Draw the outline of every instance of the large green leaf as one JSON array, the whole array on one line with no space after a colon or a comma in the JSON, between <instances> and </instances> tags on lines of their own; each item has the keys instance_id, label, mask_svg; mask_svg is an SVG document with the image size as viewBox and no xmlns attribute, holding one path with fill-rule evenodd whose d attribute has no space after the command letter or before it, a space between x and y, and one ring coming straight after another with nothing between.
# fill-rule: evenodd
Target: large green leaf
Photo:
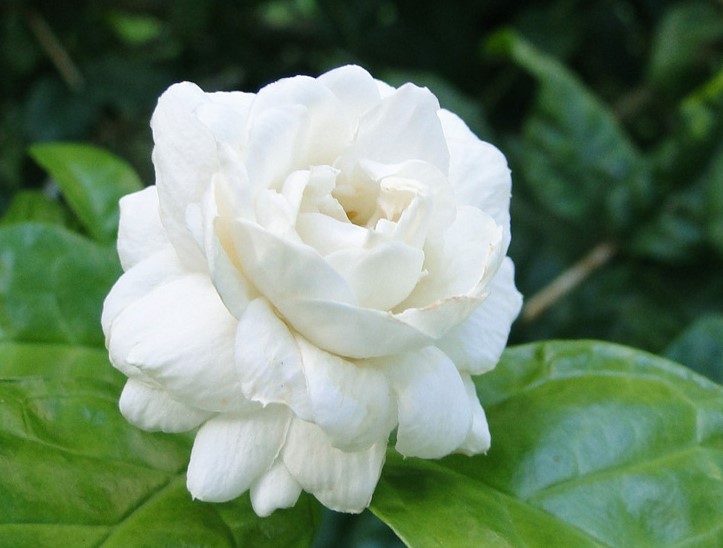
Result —
<instances>
[{"instance_id":1,"label":"large green leaf","mask_svg":"<svg viewBox=\"0 0 723 548\"><path fill-rule=\"evenodd\" d=\"M30 150L32 156L52 177L61 189L66 200L90 235L98 241L109 243L115 239L118 223L118 201L123 195L142 189L142 184L135 171L125 161L106 151L89 145L69 143L48 143L33 146Z\"/></svg>"},{"instance_id":2,"label":"large green leaf","mask_svg":"<svg viewBox=\"0 0 723 548\"><path fill-rule=\"evenodd\" d=\"M723 390L719 386L667 360L621 346L585 341L532 344L507 350L497 370L477 378L478 392L487 412L493 441L489 455L470 458L458 455L438 461L402 460L391 453L371 507L410 546L609 546L720 545L723 533Z\"/></svg>"},{"instance_id":3,"label":"large green leaf","mask_svg":"<svg viewBox=\"0 0 723 548\"><path fill-rule=\"evenodd\" d=\"M60 342L84 345L103 345L103 337L99 324L103 299L121 271L114 249L99 245L59 226L27 223L0 228L0 339L12 339L18 341Z\"/></svg>"},{"instance_id":4,"label":"large green leaf","mask_svg":"<svg viewBox=\"0 0 723 548\"><path fill-rule=\"evenodd\" d=\"M548 210L586 229L594 229L599 231L626 230L635 219L636 212L648 205L650 190L650 182L647 166L608 108L579 82L575 76L556 60L536 49L512 31L499 31L486 43L491 53L509 56L538 80L540 85L534 110L525 124L520 163L524 177L531 190Z\"/></svg>"},{"instance_id":5,"label":"large green leaf","mask_svg":"<svg viewBox=\"0 0 723 548\"><path fill-rule=\"evenodd\" d=\"M185 487L185 467L189 459L190 437L146 433L126 423L116 408L122 377L110 367L104 350L62 345L5 342L0 344L0 493L0 545L18 547L67 546L285 546L308 545L313 537L318 505L305 495L293 509L275 513L272 517L261 520L251 510L248 495L226 504L207 504L192 500Z\"/></svg>"},{"instance_id":6,"label":"large green leaf","mask_svg":"<svg viewBox=\"0 0 723 548\"><path fill-rule=\"evenodd\" d=\"M7 210L0 220L0 224L14 224L26 222L40 222L50 224L67 225L70 216L68 211L58 202L43 192L31 190L25 190L15 194Z\"/></svg>"}]
</instances>

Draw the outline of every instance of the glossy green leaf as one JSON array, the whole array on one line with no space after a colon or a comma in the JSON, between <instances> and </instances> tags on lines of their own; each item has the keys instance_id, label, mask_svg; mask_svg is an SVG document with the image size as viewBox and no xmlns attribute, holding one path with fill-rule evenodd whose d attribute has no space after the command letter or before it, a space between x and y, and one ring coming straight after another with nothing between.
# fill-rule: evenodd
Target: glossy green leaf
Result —
<instances>
[{"instance_id":1,"label":"glossy green leaf","mask_svg":"<svg viewBox=\"0 0 723 548\"><path fill-rule=\"evenodd\" d=\"M26 222L38 222L61 225L66 225L69 220L69 214L58 201L54 199L42 192L30 190L26 190L15 194L7 210L0 221L0 224L14 224Z\"/></svg>"},{"instance_id":2,"label":"glossy green leaf","mask_svg":"<svg viewBox=\"0 0 723 548\"><path fill-rule=\"evenodd\" d=\"M47 143L33 146L30 150L31 155L50 175L56 181L69 205L90 235L96 240L109 243L113 241L117 232L119 211L117 202L123 195L142 189L142 184L134 170L123 160L104 150L88 145L68 143Z\"/></svg>"},{"instance_id":3,"label":"glossy green leaf","mask_svg":"<svg viewBox=\"0 0 723 548\"><path fill-rule=\"evenodd\" d=\"M491 53L509 56L537 79L540 85L534 110L525 124L521 155L524 179L532 191L548 210L587 229L610 231L626 229L635 219L636 212L648 204L650 189L650 181L646 165L608 108L579 82L575 76L556 60L536 49L512 31L500 31L489 40L487 46Z\"/></svg>"},{"instance_id":4,"label":"glossy green leaf","mask_svg":"<svg viewBox=\"0 0 723 548\"><path fill-rule=\"evenodd\" d=\"M258 519L251 509L248 495L226 504L209 504L191 500L185 486L185 468L188 462L191 437L144 432L126 423L116 407L123 378L109 364L104 350L70 346L5 342L0 344L0 460L3 472L0 476L0 545L13 547L76 546L304 546L310 543L318 517L315 503L305 495L292 510L278 512L268 519Z\"/></svg>"},{"instance_id":5,"label":"glossy green leaf","mask_svg":"<svg viewBox=\"0 0 723 548\"><path fill-rule=\"evenodd\" d=\"M487 456L468 457L457 455L438 461L403 460L390 454L371 509L411 546L654 546L679 545L716 546L723 540L723 394L721 387L665 359L617 345L584 341L537 343L508 350L495 371L476 378L478 393L486 410L492 434L492 447Z\"/></svg>"},{"instance_id":6,"label":"glossy green leaf","mask_svg":"<svg viewBox=\"0 0 723 548\"><path fill-rule=\"evenodd\" d=\"M671 343L665 351L665 356L684 364L699 373L705 375L719 383L723 382L723 314L710 314L700 318L693 323Z\"/></svg>"},{"instance_id":7,"label":"glossy green leaf","mask_svg":"<svg viewBox=\"0 0 723 548\"><path fill-rule=\"evenodd\" d=\"M104 343L100 326L100 316L104 297L120 274L120 266L114 249L94 242L58 226L27 223L0 228L0 338L21 341L62 342L83 345L100 346Z\"/></svg>"}]
</instances>

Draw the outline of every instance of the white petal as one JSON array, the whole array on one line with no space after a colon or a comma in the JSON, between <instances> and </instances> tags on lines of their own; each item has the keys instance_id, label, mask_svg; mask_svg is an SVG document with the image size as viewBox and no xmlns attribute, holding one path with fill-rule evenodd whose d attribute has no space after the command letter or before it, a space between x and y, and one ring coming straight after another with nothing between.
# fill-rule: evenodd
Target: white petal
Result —
<instances>
[{"instance_id":1,"label":"white petal","mask_svg":"<svg viewBox=\"0 0 723 548\"><path fill-rule=\"evenodd\" d=\"M359 66L347 65L330 71L318 77L318 81L327 87L340 101L353 118L357 118L381 100L381 97L374 80L368 72Z\"/></svg>"},{"instance_id":2,"label":"white petal","mask_svg":"<svg viewBox=\"0 0 723 548\"><path fill-rule=\"evenodd\" d=\"M469 402L472 414L472 423L467 436L464 441L456 451L468 455L473 455L487 452L490 448L491 440L490 432L485 413L479 401L474 383L469 375L463 374L462 376Z\"/></svg>"},{"instance_id":3,"label":"white petal","mask_svg":"<svg viewBox=\"0 0 723 548\"><path fill-rule=\"evenodd\" d=\"M475 206L493 217L497 223L505 229L505 233L509 235L509 207L511 191L511 181L510 172L504 155L494 146L478 139L458 116L446 110L440 110L438 114L443 126L450 153L449 179L454 188L455 194L459 203Z\"/></svg>"},{"instance_id":4,"label":"white petal","mask_svg":"<svg viewBox=\"0 0 723 548\"><path fill-rule=\"evenodd\" d=\"M301 298L284 303L281 309L284 316L303 336L317 346L331 353L351 358L371 358L404 352L430 344L432 339L415 327L405 322L388 312L362 308L338 302L322 300L306 300Z\"/></svg>"},{"instance_id":5,"label":"white petal","mask_svg":"<svg viewBox=\"0 0 723 548\"><path fill-rule=\"evenodd\" d=\"M135 379L129 379L126 383L120 397L119 407L124 417L135 426L148 431L160 431L172 433L185 432L197 427L211 417L213 413L196 409L175 400L164 390L160 388Z\"/></svg>"},{"instance_id":6,"label":"white petal","mask_svg":"<svg viewBox=\"0 0 723 548\"><path fill-rule=\"evenodd\" d=\"M292 421L282 453L283 461L289 471L304 490L311 493L321 502L330 509L342 512L359 513L369 504L380 475L385 458L386 440L381 440L368 449L355 452L345 452L332 446L326 434L316 425L296 419Z\"/></svg>"},{"instance_id":7,"label":"white petal","mask_svg":"<svg viewBox=\"0 0 723 548\"><path fill-rule=\"evenodd\" d=\"M218 223L232 238L238 261L245 274L253 283L255 287L283 312L283 304L300 296L310 299L322 298L347 303L354 302L355 298L344 280L310 247L280 238L257 225L241 219L230 220L222 219Z\"/></svg>"},{"instance_id":8,"label":"white petal","mask_svg":"<svg viewBox=\"0 0 723 548\"><path fill-rule=\"evenodd\" d=\"M195 114L204 125L210 129L216 139L224 142L238 149L242 147L246 137L247 129L247 122L250 108L255 98L255 94L235 91L237 92L216 92L207 94L208 102L203 103L196 109Z\"/></svg>"},{"instance_id":9,"label":"white petal","mask_svg":"<svg viewBox=\"0 0 723 548\"><path fill-rule=\"evenodd\" d=\"M450 297L473 295L479 296L484 290L483 283L496 272L506 251L502 228L489 216L476 208L461 205L458 209L456 219L447 229L438 243L431 239L425 250L426 257L424 268L429 274L422 279L410 296L401 306L405 308L413 307L420 308Z\"/></svg>"},{"instance_id":10,"label":"white petal","mask_svg":"<svg viewBox=\"0 0 723 548\"><path fill-rule=\"evenodd\" d=\"M180 262L173 247L167 244L165 248L132 267L118 279L105 299L101 319L101 324L107 339L113 321L126 306L145 295L160 285L175 278L189 274Z\"/></svg>"},{"instance_id":11,"label":"white petal","mask_svg":"<svg viewBox=\"0 0 723 548\"><path fill-rule=\"evenodd\" d=\"M313 411L314 421L330 438L333 446L346 450L356 450L366 448L382 439L387 439L389 434L396 424L396 412L389 383L384 374L375 368L353 363L318 349L302 338L297 336L297 343L301 353L311 406Z\"/></svg>"},{"instance_id":12,"label":"white petal","mask_svg":"<svg viewBox=\"0 0 723 548\"><path fill-rule=\"evenodd\" d=\"M510 258L506 258L488 286L489 294L482 304L470 315L468 319L447 333L437 344L452 360L460 371L478 374L494 369L506 345L512 323L517 316L522 306L522 297L514 285L514 266Z\"/></svg>"},{"instance_id":13,"label":"white petal","mask_svg":"<svg viewBox=\"0 0 723 548\"><path fill-rule=\"evenodd\" d=\"M175 399L201 409L212 411L227 411L248 408L251 404L243 397L233 361L234 341L237 322L227 311L207 277L195 273L162 284L148 294L125 307L112 324L108 344L112 363L119 368L136 367L169 391Z\"/></svg>"},{"instance_id":14,"label":"white petal","mask_svg":"<svg viewBox=\"0 0 723 548\"><path fill-rule=\"evenodd\" d=\"M247 414L226 414L215 417L204 424L197 433L191 454L187 475L187 487L193 497L204 501L221 502L231 500L244 492L266 472L270 469L283 443L288 428L290 415L288 411L281 406L273 406Z\"/></svg>"},{"instance_id":15,"label":"white petal","mask_svg":"<svg viewBox=\"0 0 723 548\"><path fill-rule=\"evenodd\" d=\"M122 269L127 270L165 247L170 243L160 219L159 212L158 194L155 186L151 186L139 191L122 197L119 202L120 208L120 216L117 247Z\"/></svg>"},{"instance_id":16,"label":"white petal","mask_svg":"<svg viewBox=\"0 0 723 548\"><path fill-rule=\"evenodd\" d=\"M302 489L298 483L291 475L281 459L277 459L272 468L259 478L250 488L250 497L253 509L258 516L263 517L269 516L275 509L292 507L297 501Z\"/></svg>"},{"instance_id":17,"label":"white petal","mask_svg":"<svg viewBox=\"0 0 723 548\"><path fill-rule=\"evenodd\" d=\"M424 458L441 458L458 448L466 438L472 423L472 415L466 391L460 375L449 358L435 347L428 347L418 351L398 356L386 363L384 370L391 382L397 397L398 415L399 424L396 448L403 456L414 456Z\"/></svg>"},{"instance_id":18,"label":"white petal","mask_svg":"<svg viewBox=\"0 0 723 548\"><path fill-rule=\"evenodd\" d=\"M424 262L424 254L421 249L414 248L401 242L390 242L377 245L370 249L351 248L334 252L326 257L327 262L341 274L354 292L360 306L382 310L390 310L406 298L415 287L422 274L422 266Z\"/></svg>"},{"instance_id":19,"label":"white petal","mask_svg":"<svg viewBox=\"0 0 723 548\"><path fill-rule=\"evenodd\" d=\"M448 173L449 155L440 120L436 114L439 107L437 99L428 89L406 84L384 99L364 115L360 121L355 141L341 161L341 166L346 169L357 160L363 159L381 163L392 164L414 159L422 159L437 166L443 173Z\"/></svg>"},{"instance_id":20,"label":"white petal","mask_svg":"<svg viewBox=\"0 0 723 548\"><path fill-rule=\"evenodd\" d=\"M265 405L272 403L283 403L289 406L297 416L311 420L311 414L306 383L302 366L302 358L294 339L288 328L274 313L266 299L260 298L251 302L240 319L236 335L235 361L242 391L247 398Z\"/></svg>"},{"instance_id":21,"label":"white petal","mask_svg":"<svg viewBox=\"0 0 723 548\"><path fill-rule=\"evenodd\" d=\"M280 106L257 113L253 112L252 124L246 145L243 150L243 160L248 174L249 180L254 187L266 188L279 186L287 174L297 169L298 159L303 149L302 130L308 119L306 109L298 104Z\"/></svg>"},{"instance_id":22,"label":"white petal","mask_svg":"<svg viewBox=\"0 0 723 548\"><path fill-rule=\"evenodd\" d=\"M151 120L154 140L153 161L155 169L161 220L182 261L191 268L205 269L205 261L186 225L186 210L189 204L198 203L219 167L216 141L211 131L194 114L201 105L209 102L207 95L194 84L185 82L171 86L160 98Z\"/></svg>"}]
</instances>

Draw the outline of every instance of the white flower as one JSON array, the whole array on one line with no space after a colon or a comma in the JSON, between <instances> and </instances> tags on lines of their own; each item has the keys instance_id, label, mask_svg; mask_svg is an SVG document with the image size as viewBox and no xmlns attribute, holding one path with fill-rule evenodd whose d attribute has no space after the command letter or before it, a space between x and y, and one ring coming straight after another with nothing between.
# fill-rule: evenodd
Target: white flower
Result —
<instances>
[{"instance_id":1,"label":"white flower","mask_svg":"<svg viewBox=\"0 0 723 548\"><path fill-rule=\"evenodd\" d=\"M105 301L102 322L112 363L129 378L119 401L123 416L142 429L180 432L198 428L188 468L187 485L194 498L224 502L249 490L254 510L261 516L294 504L303 488L331 509L357 513L369 504L383 464L389 435L396 427L396 449L405 456L440 458L454 451L471 454L487 451L491 437L470 376L494 368L521 304L508 257L510 176L503 154L475 137L457 116L441 108L430 90L409 84L396 89L376 80L360 67L346 66L314 78L294 77L265 86L259 93L205 93L191 82L174 85L162 95L152 119L156 185L122 198L118 250L124 272Z\"/></svg>"}]
</instances>

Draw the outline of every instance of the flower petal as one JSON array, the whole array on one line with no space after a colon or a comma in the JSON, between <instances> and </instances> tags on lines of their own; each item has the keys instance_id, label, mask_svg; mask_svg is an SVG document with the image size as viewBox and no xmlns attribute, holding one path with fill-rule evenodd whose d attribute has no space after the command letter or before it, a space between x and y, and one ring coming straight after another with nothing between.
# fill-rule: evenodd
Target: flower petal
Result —
<instances>
[{"instance_id":1,"label":"flower petal","mask_svg":"<svg viewBox=\"0 0 723 548\"><path fill-rule=\"evenodd\" d=\"M319 76L317 80L328 88L337 98L352 118L357 119L382 99L374 79L367 71L358 66L349 65L337 68Z\"/></svg>"},{"instance_id":2,"label":"flower petal","mask_svg":"<svg viewBox=\"0 0 723 548\"><path fill-rule=\"evenodd\" d=\"M302 366L302 358L293 336L287 327L274 313L266 299L260 298L251 302L240 319L236 333L236 343L235 360L237 373L240 379L242 392L247 398L265 405L272 403L285 403L301 418L308 419L312 417L305 378Z\"/></svg>"},{"instance_id":3,"label":"flower petal","mask_svg":"<svg viewBox=\"0 0 723 548\"><path fill-rule=\"evenodd\" d=\"M422 159L435 165L444 173L448 172L449 156L440 120L436 114L439 107L437 99L428 89L415 86L411 84L405 84L366 113L360 120L355 141L342 156L340 167L346 170L358 160L362 159L380 163L393 164L414 159Z\"/></svg>"},{"instance_id":4,"label":"flower petal","mask_svg":"<svg viewBox=\"0 0 723 548\"><path fill-rule=\"evenodd\" d=\"M365 450L353 452L347 452L334 448L326 435L317 425L294 419L291 424L281 456L288 470L305 491L312 493L319 501L330 509L342 512L359 513L369 504L380 475L385 457L386 439L382 440Z\"/></svg>"},{"instance_id":5,"label":"flower petal","mask_svg":"<svg viewBox=\"0 0 723 548\"><path fill-rule=\"evenodd\" d=\"M459 370L475 374L481 374L494 368L498 361L506 345L512 323L517 316L522 306L522 297L514 284L514 266L510 258L505 258L500 268L488 285L489 294L480 306L470 315L468 319L451 330L437 342L437 346L451 358Z\"/></svg>"},{"instance_id":6,"label":"flower petal","mask_svg":"<svg viewBox=\"0 0 723 548\"><path fill-rule=\"evenodd\" d=\"M422 266L424 262L424 252L401 242L393 242L378 244L370 249L350 248L334 252L326 257L326 261L342 275L354 292L360 306L382 310L390 310L406 298L415 287L422 274Z\"/></svg>"},{"instance_id":7,"label":"flower petal","mask_svg":"<svg viewBox=\"0 0 723 548\"><path fill-rule=\"evenodd\" d=\"M212 411L228 411L254 407L243 397L233 363L234 340L237 321L227 311L207 277L199 274L191 274L164 283L143 297L126 306L111 325L108 344L112 363L120 369L136 367L170 392L173 397L197 408Z\"/></svg>"},{"instance_id":8,"label":"flower petal","mask_svg":"<svg viewBox=\"0 0 723 548\"><path fill-rule=\"evenodd\" d=\"M472 423L469 431L463 443L458 447L457 452L469 455L473 455L487 452L490 448L491 440L490 432L485 413L479 401L474 383L469 375L463 374L462 377L472 413Z\"/></svg>"},{"instance_id":9,"label":"flower petal","mask_svg":"<svg viewBox=\"0 0 723 548\"><path fill-rule=\"evenodd\" d=\"M282 313L298 332L318 347L331 353L350 358L371 358L404 352L430 344L433 340L426 334L388 312L371 309L361 308L343 303L324 300L295 299L283 304Z\"/></svg>"},{"instance_id":10,"label":"flower petal","mask_svg":"<svg viewBox=\"0 0 723 548\"><path fill-rule=\"evenodd\" d=\"M231 500L246 491L263 474L269 470L277 456L285 438L290 418L289 412L281 406L272 406L247 414L228 414L220 415L206 422L197 433L191 454L187 475L187 486L192 496L203 501L220 502Z\"/></svg>"},{"instance_id":11,"label":"flower petal","mask_svg":"<svg viewBox=\"0 0 723 548\"><path fill-rule=\"evenodd\" d=\"M443 109L438 112L450 152L449 178L459 203L471 205L478 208L492 216L498 224L504 228L506 237L509 237L509 209L511 190L511 181L510 172L504 155L494 146L478 139L457 115Z\"/></svg>"},{"instance_id":12,"label":"flower petal","mask_svg":"<svg viewBox=\"0 0 723 548\"><path fill-rule=\"evenodd\" d=\"M258 516L263 517L269 516L275 509L292 507L297 501L302 489L298 483L291 475L281 459L277 459L273 466L254 483L250 486L250 497L253 509Z\"/></svg>"},{"instance_id":13,"label":"flower petal","mask_svg":"<svg viewBox=\"0 0 723 548\"><path fill-rule=\"evenodd\" d=\"M440 242L430 240L425 248L426 258L424 268L429 274L421 280L408 299L402 304L403 308L421 308L450 297L461 296L478 296L485 291L483 285L497 270L506 250L502 228L487 214L471 206L460 206L457 211L457 217L444 233Z\"/></svg>"},{"instance_id":14,"label":"flower petal","mask_svg":"<svg viewBox=\"0 0 723 548\"><path fill-rule=\"evenodd\" d=\"M172 279L189 274L180 262L173 246L167 245L164 249L133 266L118 279L105 299L101 319L101 323L106 339L109 335L112 323L117 316L127 305L144 296L160 285Z\"/></svg>"},{"instance_id":15,"label":"flower petal","mask_svg":"<svg viewBox=\"0 0 723 548\"><path fill-rule=\"evenodd\" d=\"M211 131L194 115L197 109L210 100L196 84L185 82L170 87L160 98L151 120L154 142L153 158L161 219L169 237L184 263L191 268L201 270L205 269L205 261L186 225L186 207L192 203L198 203L219 166L216 141Z\"/></svg>"},{"instance_id":16,"label":"flower petal","mask_svg":"<svg viewBox=\"0 0 723 548\"><path fill-rule=\"evenodd\" d=\"M171 433L185 432L197 427L211 417L213 413L196 409L179 402L171 397L165 390L138 380L130 378L126 383L120 397L120 411L127 420L136 426L147 431L161 431Z\"/></svg>"},{"instance_id":17,"label":"flower petal","mask_svg":"<svg viewBox=\"0 0 723 548\"><path fill-rule=\"evenodd\" d=\"M155 185L122 197L119 202L120 214L117 249L122 267L126 271L171 243L160 220L158 196Z\"/></svg>"},{"instance_id":18,"label":"flower petal","mask_svg":"<svg viewBox=\"0 0 723 548\"><path fill-rule=\"evenodd\" d=\"M355 298L348 286L340 276L310 247L280 238L257 225L242 219L220 219L219 223L231 237L240 267L257 289L282 311L284 303L301 295L310 299L322 298L345 303L354 303Z\"/></svg>"},{"instance_id":19,"label":"flower petal","mask_svg":"<svg viewBox=\"0 0 723 548\"><path fill-rule=\"evenodd\" d=\"M346 450L356 450L366 448L382 439L387 439L389 434L396 424L396 412L389 383L385 375L376 369L353 363L319 349L301 337L297 337L297 343L303 360L303 364L314 421L330 438L333 446Z\"/></svg>"},{"instance_id":20,"label":"flower petal","mask_svg":"<svg viewBox=\"0 0 723 548\"><path fill-rule=\"evenodd\" d=\"M398 427L396 448L402 455L426 458L441 458L458 448L466 439L472 423L472 415L463 381L450 359L438 349L430 346L418 351L397 356L384 365L384 371L390 380L397 398L399 429Z\"/></svg>"}]
</instances>

